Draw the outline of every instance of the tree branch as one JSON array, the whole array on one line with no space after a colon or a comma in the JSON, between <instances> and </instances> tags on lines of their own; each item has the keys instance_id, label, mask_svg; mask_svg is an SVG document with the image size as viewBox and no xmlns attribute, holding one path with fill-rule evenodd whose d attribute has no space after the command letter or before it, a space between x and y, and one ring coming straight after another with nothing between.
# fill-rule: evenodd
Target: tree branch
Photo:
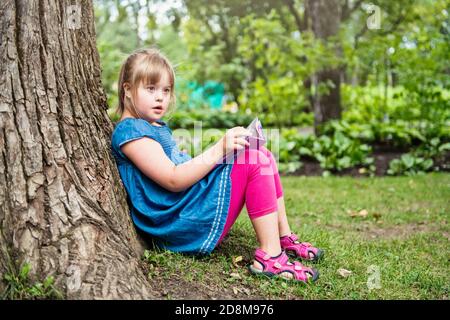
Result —
<instances>
[{"instance_id":1,"label":"tree branch","mask_svg":"<svg viewBox=\"0 0 450 320\"><path fill-rule=\"evenodd\" d=\"M389 30L385 30L382 32L380 32L380 35L386 35L391 33L395 31L403 20L405 19L406 15L407 14L403 14L398 17L397 18L392 24L390 29Z\"/></svg>"},{"instance_id":2,"label":"tree branch","mask_svg":"<svg viewBox=\"0 0 450 320\"><path fill-rule=\"evenodd\" d=\"M403 14L398 17L397 18L392 24L390 29L378 32L377 36L385 36L396 31L398 27L405 18L407 14ZM366 25L364 25L364 26L355 36L354 49L357 49L359 42L359 38L360 38L365 34L368 29Z\"/></svg>"},{"instance_id":3,"label":"tree branch","mask_svg":"<svg viewBox=\"0 0 450 320\"><path fill-rule=\"evenodd\" d=\"M303 22L300 16L298 11L296 9L294 4L294 0L284 0L284 3L288 6L289 10L292 14L294 17L297 27L299 31L304 31L306 28L306 23Z\"/></svg>"},{"instance_id":4,"label":"tree branch","mask_svg":"<svg viewBox=\"0 0 450 320\"><path fill-rule=\"evenodd\" d=\"M368 29L366 24L364 24L364 27L355 35L354 42L354 49L358 49L357 48L359 44L359 38L363 36L366 32Z\"/></svg>"},{"instance_id":5,"label":"tree branch","mask_svg":"<svg viewBox=\"0 0 450 320\"><path fill-rule=\"evenodd\" d=\"M349 7L348 0L345 0L345 4L343 5L341 10L342 14L341 17L341 21L345 21L346 20L350 17L353 12L360 8L361 5L364 0L360 0L356 1L352 8Z\"/></svg>"}]
</instances>

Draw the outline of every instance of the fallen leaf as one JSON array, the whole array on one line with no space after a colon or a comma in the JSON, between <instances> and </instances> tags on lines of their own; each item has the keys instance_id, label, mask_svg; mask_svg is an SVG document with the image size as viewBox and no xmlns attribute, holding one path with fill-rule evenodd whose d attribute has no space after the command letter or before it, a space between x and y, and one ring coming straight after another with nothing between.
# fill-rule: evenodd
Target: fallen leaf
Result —
<instances>
[{"instance_id":1,"label":"fallen leaf","mask_svg":"<svg viewBox=\"0 0 450 320\"><path fill-rule=\"evenodd\" d=\"M230 276L237 279L241 279L241 276L237 273L231 273Z\"/></svg>"},{"instance_id":2,"label":"fallen leaf","mask_svg":"<svg viewBox=\"0 0 450 320\"><path fill-rule=\"evenodd\" d=\"M369 212L365 209L359 211L354 211L348 210L347 212L350 216L350 217L354 218L355 217L367 217L368 213Z\"/></svg>"},{"instance_id":3,"label":"fallen leaf","mask_svg":"<svg viewBox=\"0 0 450 320\"><path fill-rule=\"evenodd\" d=\"M365 209L362 210L357 214L362 217L367 217L368 213L369 212Z\"/></svg>"},{"instance_id":4,"label":"fallen leaf","mask_svg":"<svg viewBox=\"0 0 450 320\"><path fill-rule=\"evenodd\" d=\"M337 272L341 277L345 278L349 277L352 273L352 271L341 268L337 270Z\"/></svg>"},{"instance_id":5,"label":"fallen leaf","mask_svg":"<svg viewBox=\"0 0 450 320\"><path fill-rule=\"evenodd\" d=\"M241 256L236 256L238 257L233 257L232 260L233 265L237 267L239 267L239 264L237 264L243 260L243 257Z\"/></svg>"},{"instance_id":6,"label":"fallen leaf","mask_svg":"<svg viewBox=\"0 0 450 320\"><path fill-rule=\"evenodd\" d=\"M347 214L348 213L350 217L354 218L354 217L358 216L358 212L349 210L347 210Z\"/></svg>"},{"instance_id":7,"label":"fallen leaf","mask_svg":"<svg viewBox=\"0 0 450 320\"><path fill-rule=\"evenodd\" d=\"M231 288L233 289L234 294L238 294L239 290L235 287Z\"/></svg>"}]
</instances>

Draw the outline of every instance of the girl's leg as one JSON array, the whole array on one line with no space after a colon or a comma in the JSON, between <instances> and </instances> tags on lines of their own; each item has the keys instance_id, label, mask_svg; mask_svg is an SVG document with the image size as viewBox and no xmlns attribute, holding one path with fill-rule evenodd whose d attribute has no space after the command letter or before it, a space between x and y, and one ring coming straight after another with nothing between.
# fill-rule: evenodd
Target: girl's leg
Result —
<instances>
[{"instance_id":1,"label":"girl's leg","mask_svg":"<svg viewBox=\"0 0 450 320\"><path fill-rule=\"evenodd\" d=\"M226 223L222 234L219 240L219 244L228 232L236 220L243 207L245 202L251 220L271 213L276 213L278 208L277 206L276 191L273 176L266 174L260 174L264 171L262 167L269 163L269 159L261 152L253 149L245 149L238 157L233 165L231 173L231 198Z\"/></svg>"},{"instance_id":2,"label":"girl's leg","mask_svg":"<svg viewBox=\"0 0 450 320\"><path fill-rule=\"evenodd\" d=\"M265 163L263 168L261 171L262 174L265 174L272 175L274 179L276 190L276 195L277 199L283 196L283 190L279 173L275 158L274 157L272 153L266 147L262 146L257 149L262 152L267 158L269 161L269 163Z\"/></svg>"},{"instance_id":3,"label":"girl's leg","mask_svg":"<svg viewBox=\"0 0 450 320\"><path fill-rule=\"evenodd\" d=\"M281 181L276 161L273 155L268 149L263 146L261 146L258 150L264 154L266 158L262 156L257 152L247 153L250 149L246 149L245 156L243 152L236 160L231 175L232 181L237 182L232 185L232 191L230 207L228 217L223 234L219 241L219 243L228 232L231 227L234 223L243 207L245 200L244 195L246 183L241 182L246 180L244 178L248 173L248 169L244 169L245 165L251 164L260 166L259 174L266 176L272 176L275 184L275 190L277 201L278 221L279 233L280 237L291 234L291 230L287 218ZM240 182L237 180L243 180Z\"/></svg>"},{"instance_id":4,"label":"girl's leg","mask_svg":"<svg viewBox=\"0 0 450 320\"><path fill-rule=\"evenodd\" d=\"M262 146L258 149L265 154L270 161L274 179L276 188L278 213L278 225L280 240L282 243L282 248L284 249L293 245L287 239L287 237L292 235L291 229L290 229L286 213L282 187L280 177L278 171L277 165L274 157L272 153L266 148ZM300 258L307 259L306 256L310 258L307 260L316 260L323 255L323 251L318 248L310 247L307 250L303 249L303 251L299 249ZM296 243L301 246L300 242Z\"/></svg>"},{"instance_id":5,"label":"girl's leg","mask_svg":"<svg viewBox=\"0 0 450 320\"><path fill-rule=\"evenodd\" d=\"M251 220L253 226L257 237L257 239L260 244L260 248L270 255L273 256L278 256L281 252L281 248L278 229L278 212L273 212L257 218ZM261 265L255 261L254 266L261 269Z\"/></svg>"},{"instance_id":6,"label":"girl's leg","mask_svg":"<svg viewBox=\"0 0 450 320\"><path fill-rule=\"evenodd\" d=\"M278 209L278 224L280 237L286 236L291 234L291 230L288 221L285 207L284 198L283 196L277 199Z\"/></svg>"},{"instance_id":7,"label":"girl's leg","mask_svg":"<svg viewBox=\"0 0 450 320\"><path fill-rule=\"evenodd\" d=\"M267 150L247 149L240 154L233 165L231 176L232 183L230 205L224 230L219 240L219 244L236 220L243 207L245 201L249 216L252 222L261 249L273 256L277 256L281 254L280 236L279 229L278 201L277 196L282 196L281 182L278 182L278 190L276 180L279 179L278 171L272 154ZM263 267L255 260L254 265L255 268L261 269ZM287 277L293 276L288 273ZM275 164L275 168L270 167Z\"/></svg>"},{"instance_id":8,"label":"girl's leg","mask_svg":"<svg viewBox=\"0 0 450 320\"><path fill-rule=\"evenodd\" d=\"M258 149L263 152L270 161L270 165L272 169L274 179L276 188L277 201L278 211L278 221L279 231L280 237L292 234L290 229L286 213L284 198L283 194L283 190L276 161L272 153L266 148L267 147L262 146Z\"/></svg>"}]
</instances>

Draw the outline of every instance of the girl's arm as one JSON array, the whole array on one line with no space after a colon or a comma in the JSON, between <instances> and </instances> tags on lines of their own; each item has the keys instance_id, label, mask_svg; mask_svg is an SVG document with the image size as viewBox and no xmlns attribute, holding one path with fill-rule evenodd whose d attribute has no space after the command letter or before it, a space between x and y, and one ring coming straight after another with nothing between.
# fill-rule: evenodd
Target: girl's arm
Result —
<instances>
[{"instance_id":1,"label":"girl's arm","mask_svg":"<svg viewBox=\"0 0 450 320\"><path fill-rule=\"evenodd\" d=\"M121 147L122 152L148 177L166 189L173 192L179 192L188 188L201 179L213 169L217 162L222 159L224 155L233 150L239 150L244 148L244 145L249 145L248 141L237 136L247 136L251 134L245 129L241 127L236 127L227 131L226 135L215 144L204 152L196 157L186 162L176 166L167 156L162 147L157 141L146 137L128 142Z\"/></svg>"}]
</instances>

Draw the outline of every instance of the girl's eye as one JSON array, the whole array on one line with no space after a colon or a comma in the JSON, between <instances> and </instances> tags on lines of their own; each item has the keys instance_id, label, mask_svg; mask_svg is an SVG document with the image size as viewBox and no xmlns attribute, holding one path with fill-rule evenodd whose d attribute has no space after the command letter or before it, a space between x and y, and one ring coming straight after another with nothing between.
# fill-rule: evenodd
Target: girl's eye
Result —
<instances>
[{"instance_id":1,"label":"girl's eye","mask_svg":"<svg viewBox=\"0 0 450 320\"><path fill-rule=\"evenodd\" d=\"M165 92L168 93L170 92L170 89L165 89Z\"/></svg>"},{"instance_id":2,"label":"girl's eye","mask_svg":"<svg viewBox=\"0 0 450 320\"><path fill-rule=\"evenodd\" d=\"M154 91L155 87L150 86L152 87L147 87L148 90L153 91Z\"/></svg>"}]
</instances>

